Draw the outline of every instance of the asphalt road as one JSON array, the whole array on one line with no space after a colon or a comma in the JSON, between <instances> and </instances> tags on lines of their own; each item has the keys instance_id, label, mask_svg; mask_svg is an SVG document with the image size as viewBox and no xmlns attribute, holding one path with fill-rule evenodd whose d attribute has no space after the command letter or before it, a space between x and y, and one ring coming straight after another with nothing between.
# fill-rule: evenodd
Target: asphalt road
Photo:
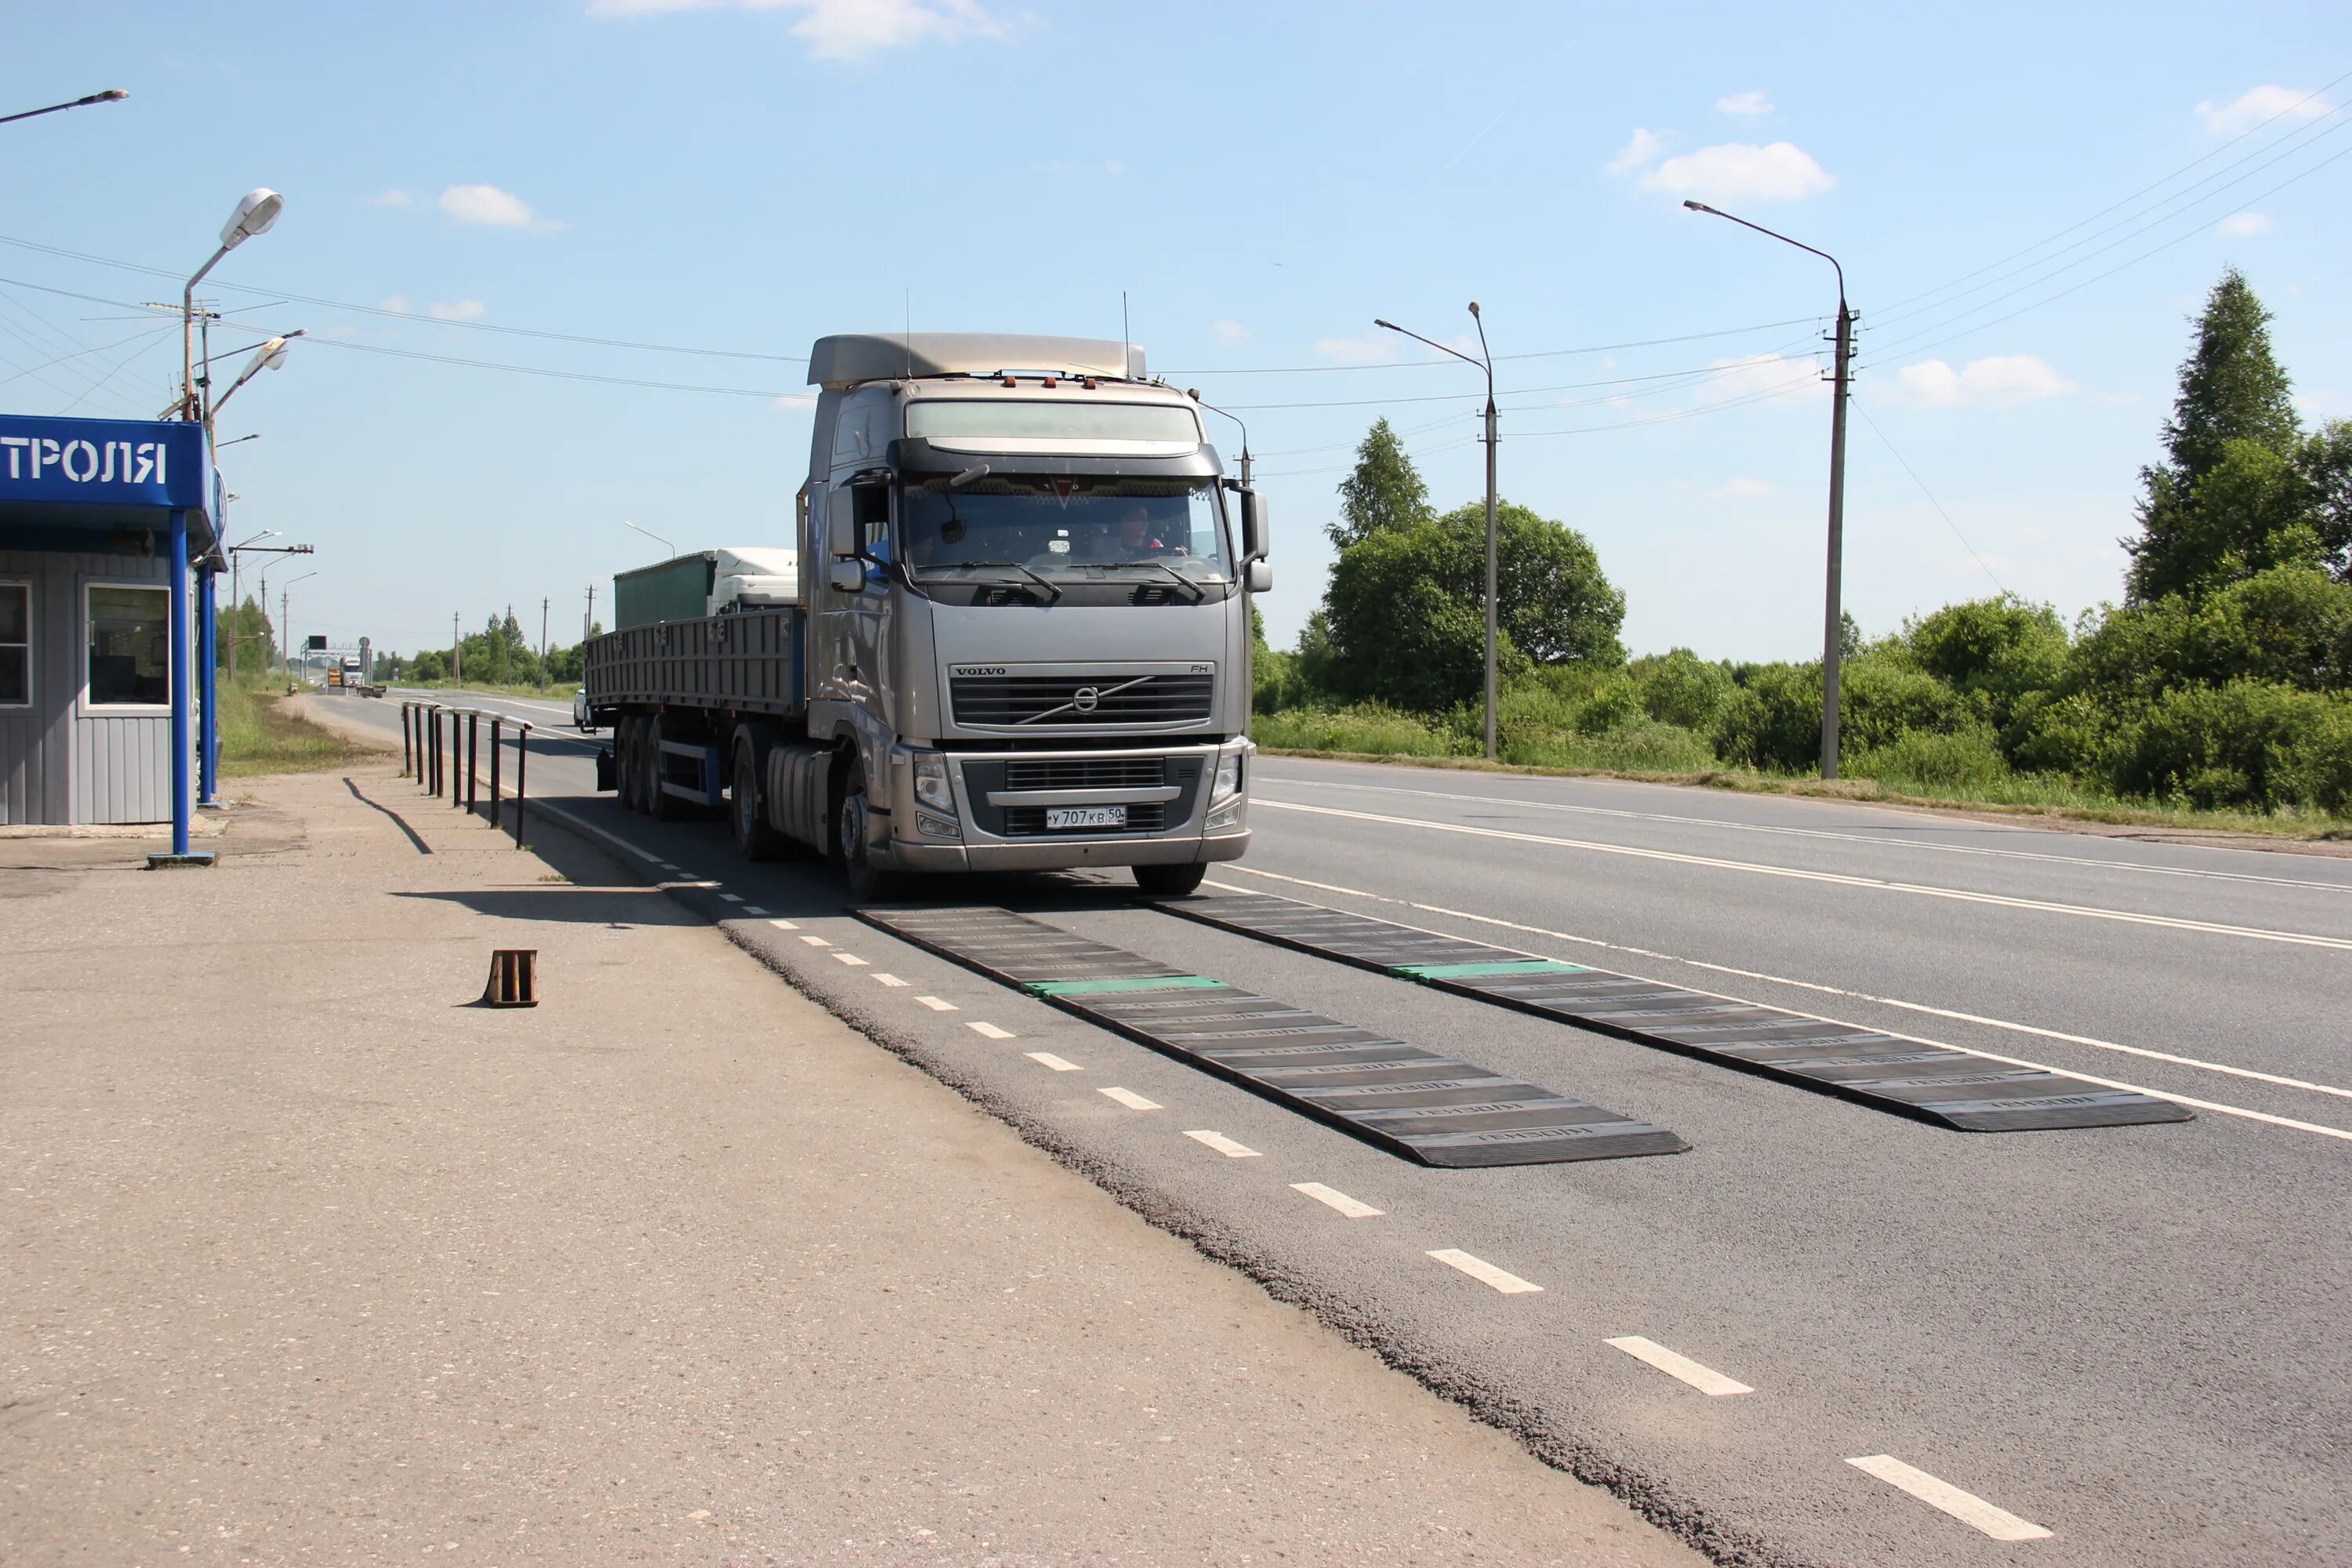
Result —
<instances>
[{"instance_id":1,"label":"asphalt road","mask_svg":"<svg viewBox=\"0 0 2352 1568\"><path fill-rule=\"evenodd\" d=\"M2196 1107L2188 1124L2007 1135L1958 1133L1200 927L1134 903L1115 879L1022 878L926 888L941 901L1010 905L1054 924L1670 1126L1694 1146L1675 1156L1485 1171L1421 1169L861 925L822 867L738 863L719 823L654 825L591 793L590 754L554 704L511 711L559 728L534 742L533 790L839 1014L972 1096L1161 1224L1328 1319L1556 1462L1603 1481L1720 1560L1743 1563L2172 1564L2352 1563L2352 1062L2347 1061L2352 860L2092 837L1849 805L1632 785L1265 759L1253 784L1254 852L1212 879L2140 1088ZM1610 1342L1633 1335L1753 1391L1713 1394ZM1505 1289L1431 1256L1451 1248L1539 1290ZM1356 1219L1295 1184L1319 1184L1381 1213ZM397 704L329 699L367 721L397 726ZM1194 1133L1213 1131L1253 1152L1221 1154Z\"/></svg>"}]
</instances>

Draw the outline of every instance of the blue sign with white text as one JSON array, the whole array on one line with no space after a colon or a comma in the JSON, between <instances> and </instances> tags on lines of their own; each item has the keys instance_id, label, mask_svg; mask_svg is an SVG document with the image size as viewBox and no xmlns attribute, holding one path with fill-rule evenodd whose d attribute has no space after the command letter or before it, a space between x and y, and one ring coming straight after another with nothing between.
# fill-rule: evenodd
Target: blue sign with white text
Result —
<instances>
[{"instance_id":1,"label":"blue sign with white text","mask_svg":"<svg viewBox=\"0 0 2352 1568\"><path fill-rule=\"evenodd\" d=\"M209 515L210 466L204 426L194 423L71 419L0 415L0 507L14 502L74 506L186 510Z\"/></svg>"}]
</instances>

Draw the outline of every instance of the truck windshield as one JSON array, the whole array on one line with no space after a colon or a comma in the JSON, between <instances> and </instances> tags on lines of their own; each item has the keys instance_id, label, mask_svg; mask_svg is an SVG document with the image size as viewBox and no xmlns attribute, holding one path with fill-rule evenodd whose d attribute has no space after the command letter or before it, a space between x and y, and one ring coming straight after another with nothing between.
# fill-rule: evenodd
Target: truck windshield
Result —
<instances>
[{"instance_id":1,"label":"truck windshield","mask_svg":"<svg viewBox=\"0 0 2352 1568\"><path fill-rule=\"evenodd\" d=\"M991 476L955 489L944 476L908 479L902 490L899 532L905 563L919 577L983 574L1013 562L1043 576L1067 581L1172 573L1191 582L1221 583L1231 576L1218 484L1214 479L1166 479L1110 476Z\"/></svg>"}]
</instances>

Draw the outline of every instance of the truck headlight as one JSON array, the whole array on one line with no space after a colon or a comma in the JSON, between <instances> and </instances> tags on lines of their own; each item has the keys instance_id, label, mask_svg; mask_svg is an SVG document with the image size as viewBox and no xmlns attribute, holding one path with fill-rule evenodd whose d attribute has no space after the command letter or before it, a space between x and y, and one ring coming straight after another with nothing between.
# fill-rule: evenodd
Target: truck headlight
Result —
<instances>
[{"instance_id":1,"label":"truck headlight","mask_svg":"<svg viewBox=\"0 0 2352 1568\"><path fill-rule=\"evenodd\" d=\"M1215 770L1210 799L1213 805L1236 795L1241 785L1242 760L1237 754L1220 758Z\"/></svg>"},{"instance_id":2,"label":"truck headlight","mask_svg":"<svg viewBox=\"0 0 2352 1568\"><path fill-rule=\"evenodd\" d=\"M940 811L952 815L954 811L953 796L943 755L937 752L917 752L912 760L915 795L919 802Z\"/></svg>"}]
</instances>

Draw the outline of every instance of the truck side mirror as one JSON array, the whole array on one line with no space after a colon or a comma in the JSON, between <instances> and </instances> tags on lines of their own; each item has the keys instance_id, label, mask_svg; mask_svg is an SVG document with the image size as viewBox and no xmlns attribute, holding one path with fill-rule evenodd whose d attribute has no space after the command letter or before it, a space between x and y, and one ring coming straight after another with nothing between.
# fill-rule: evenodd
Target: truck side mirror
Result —
<instances>
[{"instance_id":1,"label":"truck side mirror","mask_svg":"<svg viewBox=\"0 0 2352 1568\"><path fill-rule=\"evenodd\" d=\"M866 584L866 572L863 563L855 557L835 559L831 564L829 574L830 586L836 592L851 594L863 592Z\"/></svg>"},{"instance_id":2,"label":"truck side mirror","mask_svg":"<svg viewBox=\"0 0 2352 1568\"><path fill-rule=\"evenodd\" d=\"M860 546L856 526L856 514L853 492L847 487L837 487L828 492L826 501L827 553L835 560L853 558L859 553Z\"/></svg>"},{"instance_id":3,"label":"truck side mirror","mask_svg":"<svg viewBox=\"0 0 2352 1568\"><path fill-rule=\"evenodd\" d=\"M1263 558L1246 562L1244 568L1246 591L1255 594L1269 593L1273 586L1273 576L1270 563Z\"/></svg>"},{"instance_id":4,"label":"truck side mirror","mask_svg":"<svg viewBox=\"0 0 2352 1568\"><path fill-rule=\"evenodd\" d=\"M1270 530L1266 502L1262 493L1252 489L1241 491L1243 534L1243 557L1245 562L1262 561L1270 554Z\"/></svg>"}]
</instances>

